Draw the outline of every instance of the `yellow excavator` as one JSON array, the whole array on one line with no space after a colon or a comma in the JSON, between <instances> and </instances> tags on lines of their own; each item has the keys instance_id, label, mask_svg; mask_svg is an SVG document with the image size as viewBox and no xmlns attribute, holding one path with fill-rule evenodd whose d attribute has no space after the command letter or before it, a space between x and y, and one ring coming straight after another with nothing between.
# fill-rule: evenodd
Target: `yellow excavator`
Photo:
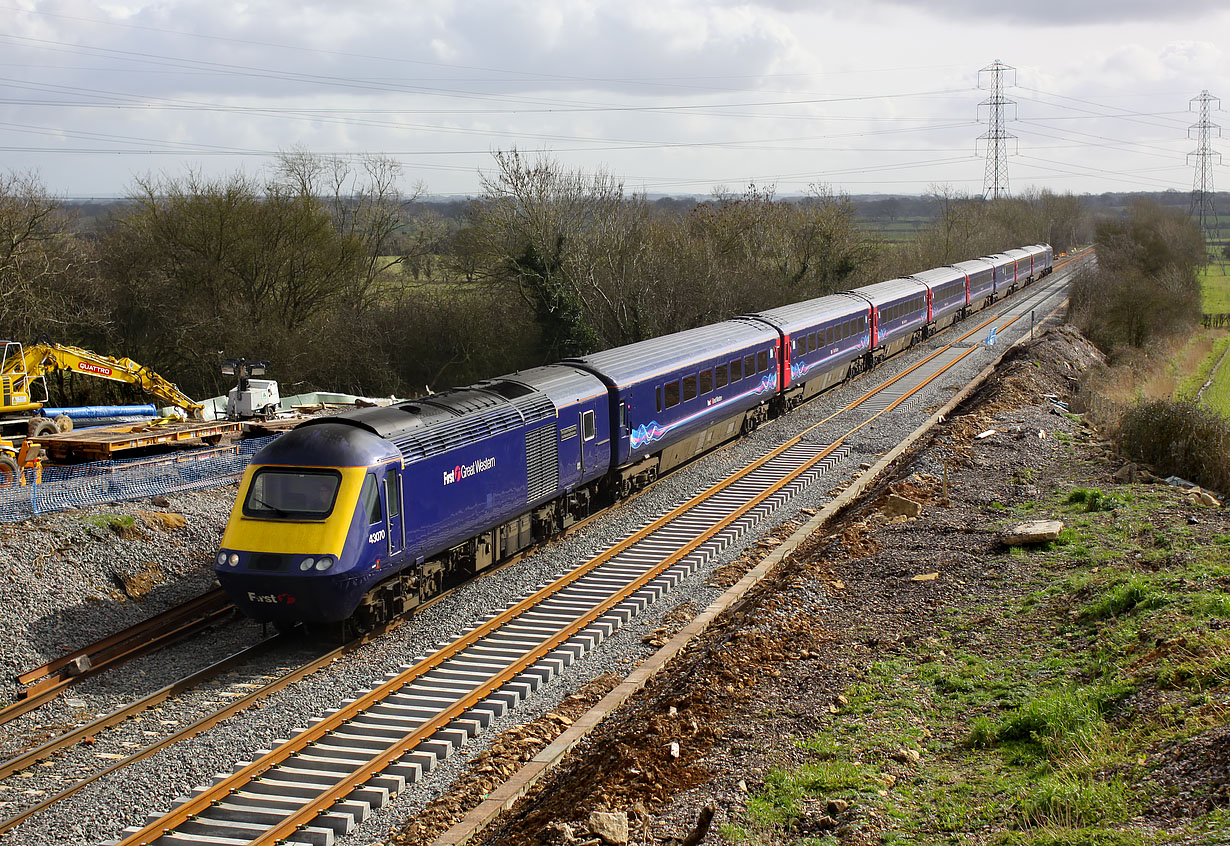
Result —
<instances>
[{"instance_id":1,"label":"yellow excavator","mask_svg":"<svg viewBox=\"0 0 1230 846\"><path fill-rule=\"evenodd\" d=\"M201 419L203 405L195 402L170 382L149 368L127 358L114 358L67 345L40 343L27 346L15 341L0 341L3 351L0 357L0 427L7 435L23 425L29 438L71 430L72 420L62 415L51 420L40 413L49 398L46 375L60 371L71 372L137 386L158 400L162 405L180 409L186 418ZM6 437L0 439L0 485L6 476L15 475L18 467L25 464L29 449ZM34 395L41 386L41 399Z\"/></svg>"}]
</instances>

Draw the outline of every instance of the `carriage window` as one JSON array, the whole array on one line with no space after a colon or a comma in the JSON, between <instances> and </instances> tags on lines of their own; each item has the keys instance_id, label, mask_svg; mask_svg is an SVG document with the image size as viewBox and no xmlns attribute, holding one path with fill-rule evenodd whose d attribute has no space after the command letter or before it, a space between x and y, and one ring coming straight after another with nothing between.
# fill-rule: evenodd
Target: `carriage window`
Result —
<instances>
[{"instance_id":1,"label":"carriage window","mask_svg":"<svg viewBox=\"0 0 1230 846\"><path fill-rule=\"evenodd\" d=\"M763 372L768 369L768 352L763 350L758 353L757 357L758 367L757 366L758 371Z\"/></svg>"},{"instance_id":2,"label":"carriage window","mask_svg":"<svg viewBox=\"0 0 1230 846\"><path fill-rule=\"evenodd\" d=\"M592 440L595 436L596 432L595 419L595 413L592 409L582 412L581 424L582 422L582 436L583 440Z\"/></svg>"},{"instance_id":3,"label":"carriage window","mask_svg":"<svg viewBox=\"0 0 1230 846\"><path fill-rule=\"evenodd\" d=\"M723 364L716 367L716 388L720 389L728 384L728 370L727 365Z\"/></svg>"},{"instance_id":4,"label":"carriage window","mask_svg":"<svg viewBox=\"0 0 1230 846\"><path fill-rule=\"evenodd\" d=\"M659 413L663 410L662 397L662 387L658 386L655 390L656 396L656 409Z\"/></svg>"},{"instance_id":5,"label":"carriage window","mask_svg":"<svg viewBox=\"0 0 1230 846\"><path fill-rule=\"evenodd\" d=\"M386 484L386 499L387 507L390 519L397 518L400 514L400 490L396 473L390 469L385 478Z\"/></svg>"},{"instance_id":6,"label":"carriage window","mask_svg":"<svg viewBox=\"0 0 1230 846\"><path fill-rule=\"evenodd\" d=\"M841 335L842 340L849 338L851 333L850 329L850 325L849 321L844 321L841 325L842 337Z\"/></svg>"},{"instance_id":7,"label":"carriage window","mask_svg":"<svg viewBox=\"0 0 1230 846\"><path fill-rule=\"evenodd\" d=\"M709 394L713 389L713 371L710 369L706 369L699 374L699 394Z\"/></svg>"},{"instance_id":8,"label":"carriage window","mask_svg":"<svg viewBox=\"0 0 1230 846\"><path fill-rule=\"evenodd\" d=\"M736 359L730 363L730 380L732 383L741 379L742 379L742 359Z\"/></svg>"},{"instance_id":9,"label":"carriage window","mask_svg":"<svg viewBox=\"0 0 1230 846\"><path fill-rule=\"evenodd\" d=\"M749 377L756 373L755 354L746 356L743 360L743 364L744 374Z\"/></svg>"},{"instance_id":10,"label":"carriage window","mask_svg":"<svg viewBox=\"0 0 1230 846\"><path fill-rule=\"evenodd\" d=\"M697 395L697 378L694 374L683 379L683 401L694 399Z\"/></svg>"},{"instance_id":11,"label":"carriage window","mask_svg":"<svg viewBox=\"0 0 1230 846\"><path fill-rule=\"evenodd\" d=\"M670 408L678 404L680 400L679 385L678 380L664 385L665 408Z\"/></svg>"},{"instance_id":12,"label":"carriage window","mask_svg":"<svg viewBox=\"0 0 1230 846\"><path fill-rule=\"evenodd\" d=\"M793 353L795 357L805 354L807 350L807 341L806 336L796 336L793 340L792 344L793 348Z\"/></svg>"},{"instance_id":13,"label":"carriage window","mask_svg":"<svg viewBox=\"0 0 1230 846\"><path fill-rule=\"evenodd\" d=\"M360 496L360 507L367 516L368 524L374 524L382 521L382 514L377 483L374 475L368 474L366 478Z\"/></svg>"}]
</instances>

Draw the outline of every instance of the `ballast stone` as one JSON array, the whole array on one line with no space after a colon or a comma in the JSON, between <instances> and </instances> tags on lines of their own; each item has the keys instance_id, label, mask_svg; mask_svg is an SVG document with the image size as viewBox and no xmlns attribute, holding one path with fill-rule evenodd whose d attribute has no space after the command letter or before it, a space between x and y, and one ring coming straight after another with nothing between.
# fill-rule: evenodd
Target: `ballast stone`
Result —
<instances>
[{"instance_id":1,"label":"ballast stone","mask_svg":"<svg viewBox=\"0 0 1230 846\"><path fill-rule=\"evenodd\" d=\"M605 843L611 846L625 846L629 839L629 831L628 818L626 812L605 812L593 811L589 819L589 826L592 832Z\"/></svg>"},{"instance_id":2,"label":"ballast stone","mask_svg":"<svg viewBox=\"0 0 1230 846\"><path fill-rule=\"evenodd\" d=\"M1006 531L1002 535L1002 540L1005 545L1012 546L1020 546L1036 544L1052 541L1058 538L1064 526L1063 522L1058 520L1039 520L1021 523Z\"/></svg>"},{"instance_id":3,"label":"ballast stone","mask_svg":"<svg viewBox=\"0 0 1230 846\"><path fill-rule=\"evenodd\" d=\"M922 504L918 502L896 494L889 494L881 509L884 514L891 517L902 516L916 518L920 516L922 509Z\"/></svg>"}]
</instances>

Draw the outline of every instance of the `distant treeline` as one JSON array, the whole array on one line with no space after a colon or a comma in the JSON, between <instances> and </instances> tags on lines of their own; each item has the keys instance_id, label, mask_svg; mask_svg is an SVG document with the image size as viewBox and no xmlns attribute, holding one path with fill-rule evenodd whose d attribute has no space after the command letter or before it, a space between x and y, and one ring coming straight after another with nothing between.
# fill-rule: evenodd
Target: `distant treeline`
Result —
<instances>
[{"instance_id":1,"label":"distant treeline","mask_svg":"<svg viewBox=\"0 0 1230 846\"><path fill-rule=\"evenodd\" d=\"M399 164L388 159L338 160L298 151L282 155L268 174L206 177L196 173L139 180L126 200L104 205L59 203L29 174L0 174L0 333L20 341L47 338L146 363L194 396L215 396L231 386L218 370L221 357L266 358L286 394L320 388L372 395L413 395L820 295L1028 243L1048 241L1061 251L1093 239L1090 199L1044 192L989 203L938 186L923 198L895 198L921 221L909 241L889 243L867 221L886 198L856 200L818 186L805 197L780 198L763 186L698 199L649 197L630 192L611 174L570 171L547 159L501 152L480 196L470 200L430 201L422 189L404 192ZM63 402L95 401L101 388L97 380L77 379L57 386Z\"/></svg>"}]
</instances>

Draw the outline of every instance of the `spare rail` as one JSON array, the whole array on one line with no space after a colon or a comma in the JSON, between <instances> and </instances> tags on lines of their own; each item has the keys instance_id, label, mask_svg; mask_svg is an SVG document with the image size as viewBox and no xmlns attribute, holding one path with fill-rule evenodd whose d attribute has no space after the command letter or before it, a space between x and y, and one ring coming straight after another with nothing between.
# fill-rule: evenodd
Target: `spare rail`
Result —
<instances>
[{"instance_id":1,"label":"spare rail","mask_svg":"<svg viewBox=\"0 0 1230 846\"><path fill-rule=\"evenodd\" d=\"M17 692L17 701L0 710L0 726L5 724L53 699L72 684L139 656L155 651L212 624L233 610L233 606L221 588L214 588L201 595L132 626L16 676L17 684L26 686Z\"/></svg>"}]
</instances>

